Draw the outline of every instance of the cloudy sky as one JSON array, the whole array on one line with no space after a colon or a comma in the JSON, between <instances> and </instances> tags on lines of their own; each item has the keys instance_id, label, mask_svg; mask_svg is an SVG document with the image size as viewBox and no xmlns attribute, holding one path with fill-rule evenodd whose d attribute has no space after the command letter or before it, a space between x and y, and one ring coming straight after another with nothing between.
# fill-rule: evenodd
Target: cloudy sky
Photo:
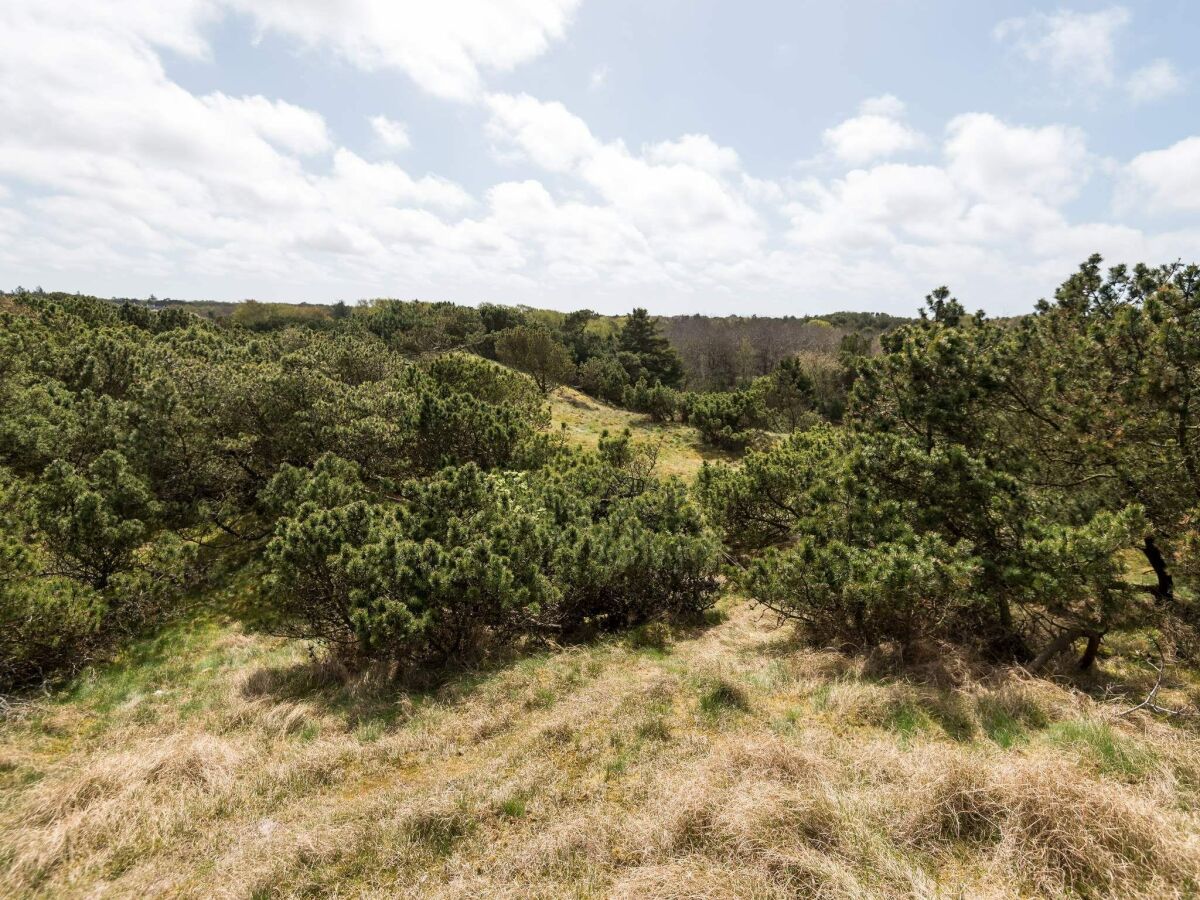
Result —
<instances>
[{"instance_id":1,"label":"cloudy sky","mask_svg":"<svg viewBox=\"0 0 1200 900\"><path fill-rule=\"evenodd\" d=\"M2 0L0 21L0 284L125 296L322 301L390 296L620 311L639 303L656 312L799 314L848 308L911 312L930 288L948 283L968 305L1000 314L1026 310L1094 250L1114 261L1200 260L1200 5L1191 0L1061 5L950 0L148 0Z\"/></svg>"}]
</instances>

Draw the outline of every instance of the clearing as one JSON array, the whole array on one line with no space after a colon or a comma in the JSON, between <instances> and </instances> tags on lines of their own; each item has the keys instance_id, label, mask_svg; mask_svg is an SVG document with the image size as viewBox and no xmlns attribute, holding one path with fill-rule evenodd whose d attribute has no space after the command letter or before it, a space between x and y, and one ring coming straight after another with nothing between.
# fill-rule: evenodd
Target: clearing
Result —
<instances>
[{"instance_id":1,"label":"clearing","mask_svg":"<svg viewBox=\"0 0 1200 900\"><path fill-rule=\"evenodd\" d=\"M693 476L700 469L704 461L733 461L736 456L703 444L696 428L680 423L655 423L647 416L611 406L569 387L557 388L550 396L552 427L556 431L564 426L563 433L572 443L591 448L596 447L600 434L606 430L615 435L628 427L638 439L658 447L659 453L656 472L661 475Z\"/></svg>"}]
</instances>

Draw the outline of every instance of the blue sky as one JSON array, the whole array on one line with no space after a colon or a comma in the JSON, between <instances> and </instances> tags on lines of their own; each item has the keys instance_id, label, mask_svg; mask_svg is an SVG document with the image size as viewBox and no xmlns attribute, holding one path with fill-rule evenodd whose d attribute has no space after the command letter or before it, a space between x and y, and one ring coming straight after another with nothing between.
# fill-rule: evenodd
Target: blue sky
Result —
<instances>
[{"instance_id":1,"label":"blue sky","mask_svg":"<svg viewBox=\"0 0 1200 900\"><path fill-rule=\"evenodd\" d=\"M968 305L999 314L1025 311L1094 250L1114 261L1200 259L1200 122L1194 45L1200 33L1200 8L1186 0L1061 5L904 0L839 3L693 0L446 0L437 4L370 0L115 0L83 7L60 0L8 0L0 9L0 114L10 126L0 138L0 284L137 296L325 301L387 295L620 311L637 304L658 312L800 314L848 308L911 312L930 288L946 282Z\"/></svg>"}]
</instances>

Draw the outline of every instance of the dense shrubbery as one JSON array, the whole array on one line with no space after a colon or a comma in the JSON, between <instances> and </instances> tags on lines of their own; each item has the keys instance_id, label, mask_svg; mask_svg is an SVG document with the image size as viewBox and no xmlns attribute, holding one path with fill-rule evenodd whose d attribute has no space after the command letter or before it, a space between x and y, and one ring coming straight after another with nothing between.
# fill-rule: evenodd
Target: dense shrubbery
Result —
<instances>
[{"instance_id":1,"label":"dense shrubbery","mask_svg":"<svg viewBox=\"0 0 1200 900\"><path fill-rule=\"evenodd\" d=\"M625 387L623 398L623 405L630 410L647 414L654 422L668 422L673 420L680 409L681 393L661 383L649 384L643 376L636 384Z\"/></svg>"},{"instance_id":2,"label":"dense shrubbery","mask_svg":"<svg viewBox=\"0 0 1200 900\"><path fill-rule=\"evenodd\" d=\"M1107 630L1167 622L1186 628L1196 620L1196 609L1178 590L1179 579L1193 579L1199 485L1195 443L1200 427L1191 399L1200 356L1200 269L1113 269L1105 279L1095 258L1032 315L1009 327L968 315L944 288L931 294L923 321L884 336L879 357L859 357L847 430L803 432L748 458L740 469L706 469L698 490L729 541L747 548L773 548L742 570L739 580L751 595L785 615L802 620L816 638L861 646L927 637L976 641L995 654L1040 665L1078 640L1088 640L1080 665L1090 666ZM1139 549L1156 574L1152 587L1129 583L1119 553Z\"/></svg>"},{"instance_id":3,"label":"dense shrubbery","mask_svg":"<svg viewBox=\"0 0 1200 900\"><path fill-rule=\"evenodd\" d=\"M574 458L566 467L524 472L484 472L474 465L446 469L435 477L403 485L397 504L370 497L354 466L329 456L310 471L283 469L270 488L284 514L266 551L281 629L298 636L320 639L351 657L387 658L408 666L470 659L489 647L519 636L572 635L640 624L660 616L695 616L709 605L716 589L717 546L681 483L630 479L636 468L631 459Z\"/></svg>"},{"instance_id":4,"label":"dense shrubbery","mask_svg":"<svg viewBox=\"0 0 1200 900\"><path fill-rule=\"evenodd\" d=\"M255 312L253 328L67 295L22 294L0 300L0 681L25 685L82 663L180 609L212 573L249 564L268 569L258 622L323 643L351 660L384 659L409 667L466 659L518 641L579 636L703 610L716 591L717 529L744 559L736 577L750 596L805 625L813 638L848 646L968 639L995 656L1038 665L1083 638L1085 667L1113 628L1168 625L1176 641L1194 634L1200 536L1200 269L1179 267L1101 270L1094 258L1031 316L1005 324L970 315L942 288L931 295L921 320L882 335L878 354L853 333L840 338L838 361L787 356L766 374L720 393L682 393L680 360L643 309L606 333L586 311L562 317L530 310L381 301L306 321ZM595 452L570 451L551 431L543 392L574 371L588 389L663 421L686 420L713 446L751 451L739 467L706 467L695 490L653 477L655 454L626 435L603 435ZM1122 553L1141 552L1154 577L1131 584ZM483 358L501 356L533 378Z\"/></svg>"},{"instance_id":5,"label":"dense shrubbery","mask_svg":"<svg viewBox=\"0 0 1200 900\"><path fill-rule=\"evenodd\" d=\"M209 323L175 310L161 312L65 295L23 294L6 301L0 316L0 483L5 509L0 524L0 684L24 684L85 662L128 635L168 618L218 563L265 559L271 574L260 621L319 641L354 658L381 657L412 663L460 659L519 636L588 631L701 608L713 592L714 546L679 485L661 486L642 465L644 454L610 440L603 455L568 453L551 433L543 394L551 379L573 367L548 332L494 308L466 311L453 305L383 302L321 321L321 328L273 328L260 316L252 329ZM486 321L498 351L535 375L534 379L467 352L441 351L477 337Z\"/></svg>"},{"instance_id":6,"label":"dense shrubbery","mask_svg":"<svg viewBox=\"0 0 1200 900\"><path fill-rule=\"evenodd\" d=\"M596 356L589 359L578 367L578 383L581 390L597 398L615 405L624 403L624 395L629 383L628 373L615 356Z\"/></svg>"},{"instance_id":7,"label":"dense shrubbery","mask_svg":"<svg viewBox=\"0 0 1200 900\"><path fill-rule=\"evenodd\" d=\"M815 639L856 646L871 646L887 640L910 642L916 639L976 640L994 652L1028 657L1042 618L1097 633L1120 623L1119 600L1128 595L1114 554L1131 543L1141 517L1138 508L1098 514L1078 525L1048 518L1025 485L954 446L926 451L903 436L817 428L791 437L767 451L750 455L741 469L706 469L698 487L731 543L747 548L772 547L739 575L743 587L760 602L807 625Z\"/></svg>"}]
</instances>

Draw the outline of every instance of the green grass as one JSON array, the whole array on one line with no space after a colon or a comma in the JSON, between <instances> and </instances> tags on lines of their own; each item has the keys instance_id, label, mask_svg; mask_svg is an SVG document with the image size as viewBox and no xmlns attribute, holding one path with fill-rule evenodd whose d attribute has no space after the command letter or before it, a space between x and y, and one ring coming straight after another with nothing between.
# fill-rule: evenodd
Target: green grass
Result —
<instances>
[{"instance_id":1,"label":"green grass","mask_svg":"<svg viewBox=\"0 0 1200 900\"><path fill-rule=\"evenodd\" d=\"M707 446L702 442L696 429L679 423L655 423L646 416L610 406L573 389L564 387L552 393L550 400L553 430L561 430L570 443L591 448L596 447L602 432L618 433L628 427L637 439L653 443L659 451L657 471L661 475L693 476L706 461L730 461L736 458L730 454Z\"/></svg>"},{"instance_id":2,"label":"green grass","mask_svg":"<svg viewBox=\"0 0 1200 900\"><path fill-rule=\"evenodd\" d=\"M902 701L891 707L886 714L883 724L886 729L895 733L903 738L911 738L919 733L929 731L932 723L927 713L918 705L912 702Z\"/></svg>"},{"instance_id":3,"label":"green grass","mask_svg":"<svg viewBox=\"0 0 1200 900\"><path fill-rule=\"evenodd\" d=\"M1020 720L1003 708L981 709L981 723L984 732L988 739L1002 748L1011 749L1019 744L1026 742L1029 738L1029 733Z\"/></svg>"},{"instance_id":4,"label":"green grass","mask_svg":"<svg viewBox=\"0 0 1200 900\"><path fill-rule=\"evenodd\" d=\"M501 815L509 819L519 819L524 818L527 813L527 803L525 798L521 796L513 796L502 801L499 806L499 811Z\"/></svg>"},{"instance_id":5,"label":"green grass","mask_svg":"<svg viewBox=\"0 0 1200 900\"><path fill-rule=\"evenodd\" d=\"M1131 738L1118 734L1109 724L1086 720L1062 721L1052 725L1046 730L1046 739L1051 745L1078 750L1095 766L1100 773L1135 780L1141 779L1157 765L1158 757L1153 752L1136 744Z\"/></svg>"},{"instance_id":6,"label":"green grass","mask_svg":"<svg viewBox=\"0 0 1200 900\"><path fill-rule=\"evenodd\" d=\"M750 700L745 689L726 678L720 677L711 680L701 694L699 702L700 709L706 716L717 717L727 712L750 712Z\"/></svg>"}]
</instances>

